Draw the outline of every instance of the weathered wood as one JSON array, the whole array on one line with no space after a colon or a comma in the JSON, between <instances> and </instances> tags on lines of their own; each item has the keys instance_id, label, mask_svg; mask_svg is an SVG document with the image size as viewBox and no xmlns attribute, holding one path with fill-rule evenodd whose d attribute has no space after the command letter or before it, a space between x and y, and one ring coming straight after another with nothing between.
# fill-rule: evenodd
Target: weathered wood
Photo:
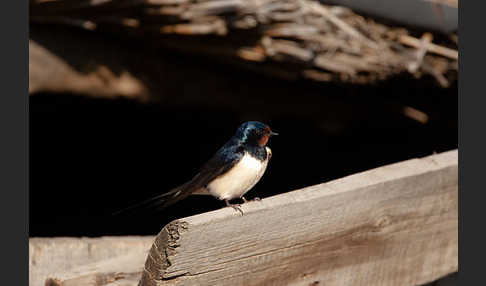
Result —
<instances>
[{"instance_id":1,"label":"weathered wood","mask_svg":"<svg viewBox=\"0 0 486 286\"><path fill-rule=\"evenodd\" d=\"M144 261L148 251L132 252L122 256L119 256L85 265L83 265L70 271L49 275L45 283L46 286L112 286L117 285L132 286L136 286L141 276L144 265Z\"/></svg>"},{"instance_id":2,"label":"weathered wood","mask_svg":"<svg viewBox=\"0 0 486 286\"><path fill-rule=\"evenodd\" d=\"M129 255L142 256L142 261L138 263L134 262L134 268L143 268L143 260L154 239L154 236L126 236L122 237L80 238L57 237L55 238L29 238L29 286L38 286L45 285L46 279L51 276L51 286L55 281L62 282L66 277L73 278L69 273L75 273L83 270L86 265L94 265L103 261L115 259ZM118 267L117 272L122 269ZM69 284L62 284L66 286Z\"/></svg>"},{"instance_id":3,"label":"weathered wood","mask_svg":"<svg viewBox=\"0 0 486 286\"><path fill-rule=\"evenodd\" d=\"M141 282L141 286L154 285L421 285L458 270L458 215L457 211L458 187L458 154L455 150L419 159L414 159L382 167L326 183L244 204L241 209L246 213L242 217L230 207L203 214L177 220L164 227L157 237L147 258Z\"/></svg>"}]
</instances>

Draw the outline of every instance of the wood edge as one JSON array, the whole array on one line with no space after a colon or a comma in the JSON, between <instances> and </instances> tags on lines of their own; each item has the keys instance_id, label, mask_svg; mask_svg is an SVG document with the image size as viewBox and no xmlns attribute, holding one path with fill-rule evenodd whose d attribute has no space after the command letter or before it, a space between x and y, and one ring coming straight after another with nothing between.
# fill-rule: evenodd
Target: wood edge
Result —
<instances>
[{"instance_id":1,"label":"wood edge","mask_svg":"<svg viewBox=\"0 0 486 286\"><path fill-rule=\"evenodd\" d=\"M266 210L270 207L283 206L297 201L301 202L355 190L388 181L415 175L425 172L437 170L456 165L458 165L458 149L452 150L420 158L415 158L383 166L357 173L341 178L327 182L302 188L261 199L260 201L252 201L242 205L241 207L244 213L252 213ZM180 223L187 223L188 226L205 224L217 220L221 220L241 215L230 208L222 208L217 210L212 211L183 218L176 220ZM369 180L362 180L363 176L369 178ZM386 172L386 176L380 175ZM349 182L349 187L345 185ZM306 192L306 196L301 195Z\"/></svg>"},{"instance_id":2,"label":"wood edge","mask_svg":"<svg viewBox=\"0 0 486 286\"><path fill-rule=\"evenodd\" d=\"M148 254L139 285L157 285L155 281L160 281L165 279L165 270L169 268L172 264L171 258L176 255L177 249L180 245L179 240L183 232L187 231L189 225L182 218L171 222L162 229L156 237Z\"/></svg>"}]
</instances>

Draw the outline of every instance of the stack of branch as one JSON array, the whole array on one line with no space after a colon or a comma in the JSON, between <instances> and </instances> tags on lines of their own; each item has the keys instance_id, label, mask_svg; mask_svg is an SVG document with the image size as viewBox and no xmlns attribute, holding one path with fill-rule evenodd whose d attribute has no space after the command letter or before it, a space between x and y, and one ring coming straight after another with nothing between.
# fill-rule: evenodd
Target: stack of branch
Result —
<instances>
[{"instance_id":1,"label":"stack of branch","mask_svg":"<svg viewBox=\"0 0 486 286\"><path fill-rule=\"evenodd\" d=\"M96 1L48 0L30 0L31 23L58 23L72 25L91 30L109 31L132 37L154 38L169 48L203 55L279 77L294 79L304 78L319 82L333 82L366 84L388 79L401 73L411 73L418 78L425 74L432 75L442 87L446 87L457 78L458 65L457 36L453 35L445 41L441 39L440 45L434 44L432 34L425 33L421 39L411 36L405 28L390 27L359 15L345 7L325 5L313 0L100 0Z\"/></svg>"}]
</instances>

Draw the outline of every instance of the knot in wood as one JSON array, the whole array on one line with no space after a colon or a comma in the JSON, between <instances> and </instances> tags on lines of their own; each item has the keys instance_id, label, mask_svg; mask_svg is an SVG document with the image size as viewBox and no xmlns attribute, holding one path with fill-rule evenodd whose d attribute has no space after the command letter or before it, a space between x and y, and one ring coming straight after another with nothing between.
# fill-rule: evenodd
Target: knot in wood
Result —
<instances>
[{"instance_id":1,"label":"knot in wood","mask_svg":"<svg viewBox=\"0 0 486 286\"><path fill-rule=\"evenodd\" d=\"M380 215L375 221L373 225L373 231L376 232L380 231L388 226L392 223L392 220L391 216L387 215Z\"/></svg>"}]
</instances>

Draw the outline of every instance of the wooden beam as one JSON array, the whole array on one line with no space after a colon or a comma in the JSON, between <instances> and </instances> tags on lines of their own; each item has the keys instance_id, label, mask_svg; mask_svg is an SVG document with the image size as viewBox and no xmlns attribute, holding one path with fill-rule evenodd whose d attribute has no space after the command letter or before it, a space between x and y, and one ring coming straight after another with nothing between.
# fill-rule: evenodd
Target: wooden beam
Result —
<instances>
[{"instance_id":1,"label":"wooden beam","mask_svg":"<svg viewBox=\"0 0 486 286\"><path fill-rule=\"evenodd\" d=\"M137 286L139 280L142 273L144 257L147 255L147 251L134 252L133 251L128 254L84 265L70 271L48 276L45 282L45 286L112 286L116 285L133 286Z\"/></svg>"},{"instance_id":2,"label":"wooden beam","mask_svg":"<svg viewBox=\"0 0 486 286\"><path fill-rule=\"evenodd\" d=\"M455 150L419 159L414 159L356 174L337 180L248 203L242 206L243 216L229 208L176 220L164 227L157 237L147 258L140 285L383 285L421 285L458 270L458 154Z\"/></svg>"},{"instance_id":3,"label":"wooden beam","mask_svg":"<svg viewBox=\"0 0 486 286\"><path fill-rule=\"evenodd\" d=\"M80 276L75 273L87 273L86 266L102 265L103 261L118 260L128 255L136 256L140 256L141 261L137 264L134 259L132 264L134 269L142 269L146 254L154 240L154 236L125 236L121 237L78 238L67 237L45 238L29 238L29 286L55 285ZM123 268L117 267L115 272L120 272ZM63 283L64 286L77 284ZM127 279L131 277L127 275ZM97 270L102 269L98 267Z\"/></svg>"}]
</instances>

